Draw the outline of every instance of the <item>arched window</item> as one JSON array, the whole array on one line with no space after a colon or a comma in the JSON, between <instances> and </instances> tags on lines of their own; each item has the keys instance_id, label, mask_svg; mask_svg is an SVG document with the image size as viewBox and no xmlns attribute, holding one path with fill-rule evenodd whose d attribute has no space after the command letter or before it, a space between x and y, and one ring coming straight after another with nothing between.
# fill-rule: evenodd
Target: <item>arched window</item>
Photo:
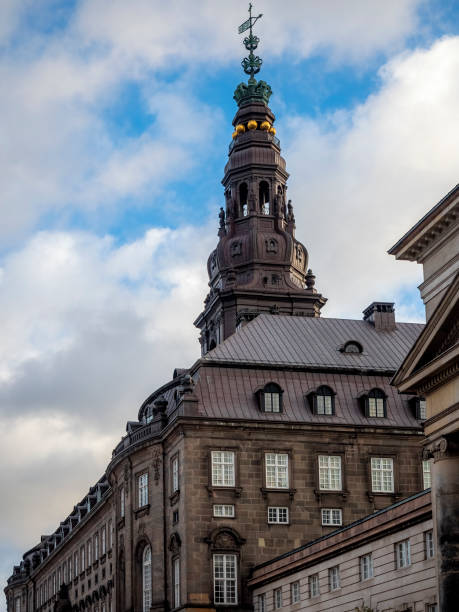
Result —
<instances>
[{"instance_id":1,"label":"arched window","mask_svg":"<svg viewBox=\"0 0 459 612\"><path fill-rule=\"evenodd\" d=\"M386 415L386 396L382 390L375 388L370 391L366 397L366 416L371 417L384 418Z\"/></svg>"},{"instance_id":2,"label":"arched window","mask_svg":"<svg viewBox=\"0 0 459 612\"><path fill-rule=\"evenodd\" d=\"M147 545L144 549L142 559L142 608L143 612L149 612L151 606L152 596L152 573L151 552L151 548Z\"/></svg>"},{"instance_id":3,"label":"arched window","mask_svg":"<svg viewBox=\"0 0 459 612\"><path fill-rule=\"evenodd\" d=\"M315 400L315 408L314 413L320 415L332 415L335 413L334 400L334 393L330 387L323 385L317 389Z\"/></svg>"},{"instance_id":4,"label":"arched window","mask_svg":"<svg viewBox=\"0 0 459 612\"><path fill-rule=\"evenodd\" d=\"M240 184L239 189L240 209L242 212L242 216L247 216L248 214L248 187L246 183L245 182Z\"/></svg>"},{"instance_id":5,"label":"arched window","mask_svg":"<svg viewBox=\"0 0 459 612\"><path fill-rule=\"evenodd\" d=\"M260 404L260 408L263 412L278 413L282 412L282 390L277 384L273 383L269 383L259 392Z\"/></svg>"},{"instance_id":6,"label":"arched window","mask_svg":"<svg viewBox=\"0 0 459 612\"><path fill-rule=\"evenodd\" d=\"M356 353L358 354L363 352L363 348L361 344L359 342L355 341L347 341L340 350L345 353Z\"/></svg>"},{"instance_id":7,"label":"arched window","mask_svg":"<svg viewBox=\"0 0 459 612\"><path fill-rule=\"evenodd\" d=\"M261 181L259 187L259 201L261 212L266 215L270 215L270 207L269 188L269 184L265 181Z\"/></svg>"}]
</instances>

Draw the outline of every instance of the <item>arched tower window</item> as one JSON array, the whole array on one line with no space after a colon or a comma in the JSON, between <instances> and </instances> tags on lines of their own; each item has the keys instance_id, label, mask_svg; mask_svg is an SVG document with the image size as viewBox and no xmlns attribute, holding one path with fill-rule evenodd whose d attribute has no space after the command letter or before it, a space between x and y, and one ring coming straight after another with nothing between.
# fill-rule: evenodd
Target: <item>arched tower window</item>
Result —
<instances>
[{"instance_id":1,"label":"arched tower window","mask_svg":"<svg viewBox=\"0 0 459 612\"><path fill-rule=\"evenodd\" d=\"M259 201L261 212L266 215L270 215L270 207L269 186L266 181L261 181L259 187Z\"/></svg>"},{"instance_id":2,"label":"arched tower window","mask_svg":"<svg viewBox=\"0 0 459 612\"><path fill-rule=\"evenodd\" d=\"M151 548L148 544L144 549L142 559L142 608L143 612L149 612L151 606L152 596L152 571L151 552Z\"/></svg>"},{"instance_id":3,"label":"arched tower window","mask_svg":"<svg viewBox=\"0 0 459 612\"><path fill-rule=\"evenodd\" d=\"M240 184L239 189L240 211L241 209L242 216L247 216L248 214L248 187L246 183L245 182Z\"/></svg>"}]
</instances>

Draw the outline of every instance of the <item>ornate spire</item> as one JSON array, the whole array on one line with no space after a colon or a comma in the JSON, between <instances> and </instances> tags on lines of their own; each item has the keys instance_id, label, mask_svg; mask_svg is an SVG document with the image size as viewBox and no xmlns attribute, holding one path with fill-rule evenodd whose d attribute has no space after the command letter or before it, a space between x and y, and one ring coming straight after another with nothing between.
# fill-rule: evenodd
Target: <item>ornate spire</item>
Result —
<instances>
[{"instance_id":1,"label":"ornate spire","mask_svg":"<svg viewBox=\"0 0 459 612\"><path fill-rule=\"evenodd\" d=\"M249 75L248 84L240 83L236 89L234 94L234 98L239 106L255 101L262 101L267 105L272 92L270 87L266 82L261 80L257 82L254 75L259 72L263 62L261 58L253 53L257 48L260 40L257 36L253 34L253 27L257 20L262 17L262 13L256 17L252 17L252 5L250 2L249 7L249 18L237 29L240 34L249 29L249 35L244 38L243 42L245 47L249 53L248 57L245 57L241 62L244 72Z\"/></svg>"}]
</instances>

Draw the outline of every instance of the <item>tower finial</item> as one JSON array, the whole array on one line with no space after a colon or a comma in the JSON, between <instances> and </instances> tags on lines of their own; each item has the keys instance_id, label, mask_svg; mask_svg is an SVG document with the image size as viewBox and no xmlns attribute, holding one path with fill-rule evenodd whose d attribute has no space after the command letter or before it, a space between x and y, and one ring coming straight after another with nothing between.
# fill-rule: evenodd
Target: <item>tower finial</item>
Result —
<instances>
[{"instance_id":1,"label":"tower finial","mask_svg":"<svg viewBox=\"0 0 459 612\"><path fill-rule=\"evenodd\" d=\"M256 81L254 77L260 70L262 64L262 60L259 56L255 56L253 52L257 47L260 40L256 35L254 35L252 29L257 20L264 15L260 14L256 17L252 17L252 4L249 2L249 19L244 22L238 29L239 35L249 29L249 36L245 37L243 42L245 47L249 52L249 56L242 60L241 64L246 74L250 75L249 83L255 83Z\"/></svg>"}]
</instances>

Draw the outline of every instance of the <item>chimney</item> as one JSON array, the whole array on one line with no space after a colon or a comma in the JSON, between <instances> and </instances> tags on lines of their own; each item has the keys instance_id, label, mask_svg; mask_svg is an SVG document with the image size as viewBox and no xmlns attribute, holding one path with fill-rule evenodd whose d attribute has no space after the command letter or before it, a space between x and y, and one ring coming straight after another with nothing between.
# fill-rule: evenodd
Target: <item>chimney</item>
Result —
<instances>
[{"instance_id":1,"label":"chimney","mask_svg":"<svg viewBox=\"0 0 459 612\"><path fill-rule=\"evenodd\" d=\"M394 330L396 326L395 321L395 314L394 303L386 302L372 302L363 312L363 320L374 325L376 330Z\"/></svg>"}]
</instances>

